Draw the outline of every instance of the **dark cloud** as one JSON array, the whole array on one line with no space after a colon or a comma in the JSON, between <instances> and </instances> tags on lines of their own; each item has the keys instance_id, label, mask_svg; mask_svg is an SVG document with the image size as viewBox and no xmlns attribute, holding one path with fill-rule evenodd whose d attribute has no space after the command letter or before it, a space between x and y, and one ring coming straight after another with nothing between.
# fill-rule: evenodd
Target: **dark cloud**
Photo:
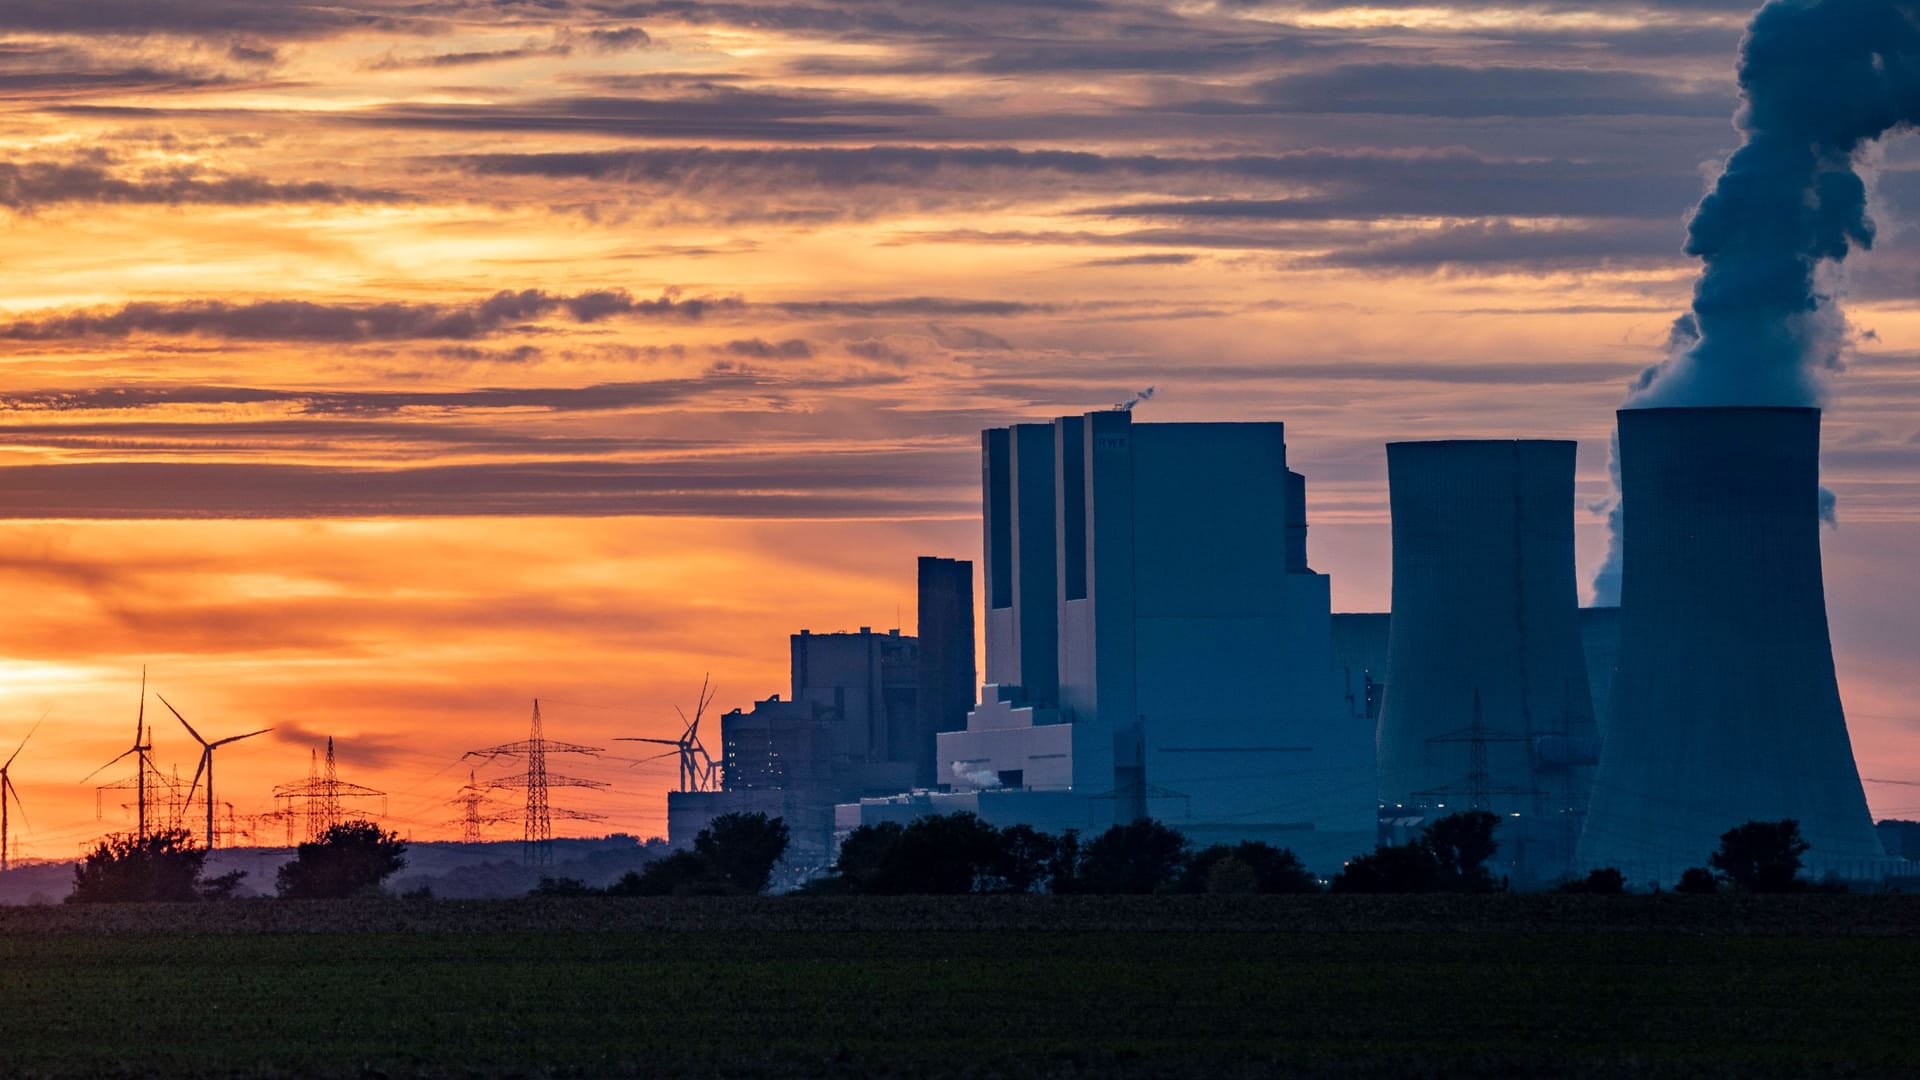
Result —
<instances>
[{"instance_id":1,"label":"dark cloud","mask_svg":"<svg viewBox=\"0 0 1920 1080\"><path fill-rule=\"evenodd\" d=\"M878 318L908 316L921 317L1014 316L1058 311L1058 305L1034 302L982 299L966 299L922 296L868 300L797 301L768 305L789 315L806 318L845 317Z\"/></svg>"},{"instance_id":2,"label":"dark cloud","mask_svg":"<svg viewBox=\"0 0 1920 1080\"><path fill-rule=\"evenodd\" d=\"M808 342L800 339L788 339L776 343L757 338L728 341L720 346L720 350L730 355L761 359L799 359L810 358L814 353Z\"/></svg>"},{"instance_id":3,"label":"dark cloud","mask_svg":"<svg viewBox=\"0 0 1920 1080\"><path fill-rule=\"evenodd\" d=\"M188 167L117 172L93 161L0 162L0 207L29 211L42 206L81 203L181 205L186 204L245 205L295 203L393 203L411 200L397 191L355 187L320 181L282 183L255 176L208 176Z\"/></svg>"},{"instance_id":4,"label":"dark cloud","mask_svg":"<svg viewBox=\"0 0 1920 1080\"><path fill-rule=\"evenodd\" d=\"M460 67L533 58L568 56L572 49L564 44L532 45L517 48L404 56L388 55L368 64L370 70L395 70Z\"/></svg>"},{"instance_id":5,"label":"dark cloud","mask_svg":"<svg viewBox=\"0 0 1920 1080\"><path fill-rule=\"evenodd\" d=\"M653 299L638 299L621 289L591 291L569 296L530 289L499 292L482 300L464 304L414 303L322 303L298 300L145 302L23 319L0 325L0 339L38 341L94 337L118 338L141 334L207 336L243 340L351 342L418 339L474 339L561 313L582 324L616 316L697 320L711 311L741 307L743 301L729 297L682 298L670 292Z\"/></svg>"},{"instance_id":6,"label":"dark cloud","mask_svg":"<svg viewBox=\"0 0 1920 1080\"><path fill-rule=\"evenodd\" d=\"M583 387L490 387L443 391L399 390L306 390L204 385L140 385L21 391L0 396L0 410L16 413L61 413L150 409L171 406L286 404L305 414L351 416L392 414L406 410L534 409L556 412L611 411L685 404L704 396L760 392L830 391L897 382L897 377L867 374L827 377L781 377L743 370L714 370L697 377L596 384ZM804 341L767 345L767 353L742 352L754 356L800 356L791 346L805 346Z\"/></svg>"},{"instance_id":7,"label":"dark cloud","mask_svg":"<svg viewBox=\"0 0 1920 1080\"><path fill-rule=\"evenodd\" d=\"M1615 224L1591 227L1521 227L1505 222L1478 222L1405 232L1299 260L1302 265L1420 272L1443 269L1501 271L1520 266L1536 269L1599 269L1615 263L1681 262L1680 241L1674 225L1658 223L1628 226Z\"/></svg>"},{"instance_id":8,"label":"dark cloud","mask_svg":"<svg viewBox=\"0 0 1920 1080\"><path fill-rule=\"evenodd\" d=\"M803 90L748 89L705 83L677 96L571 96L495 104L409 103L380 106L349 115L356 122L392 127L452 130L582 132L629 136L723 139L840 139L878 136L896 131L892 118L930 116L939 111L927 104Z\"/></svg>"},{"instance_id":9,"label":"dark cloud","mask_svg":"<svg viewBox=\"0 0 1920 1080\"><path fill-rule=\"evenodd\" d=\"M737 455L645 464L599 461L523 462L394 469L350 469L277 464L115 462L0 467L0 518L276 518L471 515L685 515L782 518L793 517L958 516L977 512L977 452L958 444L952 449Z\"/></svg>"},{"instance_id":10,"label":"dark cloud","mask_svg":"<svg viewBox=\"0 0 1920 1080\"><path fill-rule=\"evenodd\" d=\"M1136 255L1088 260L1077 265L1088 267L1168 266L1191 264L1197 257L1189 253L1148 253Z\"/></svg>"},{"instance_id":11,"label":"dark cloud","mask_svg":"<svg viewBox=\"0 0 1920 1080\"><path fill-rule=\"evenodd\" d=\"M1626 115L1724 117L1732 114L1734 98L1725 86L1706 93L1669 80L1635 72L1564 68L1413 63L1353 64L1283 76L1256 86L1262 105L1290 112L1350 114L1365 113L1459 118L1521 116L1536 117Z\"/></svg>"},{"instance_id":12,"label":"dark cloud","mask_svg":"<svg viewBox=\"0 0 1920 1080\"><path fill-rule=\"evenodd\" d=\"M480 174L594 180L698 197L722 192L768 194L892 186L923 200L932 191L954 199L969 191L994 199L1055 196L1076 191L1117 191L1150 183L1197 190L1254 186L1288 189L1288 199L1216 199L1123 204L1089 211L1112 216L1279 218L1304 220L1382 215L1509 215L1647 217L1679 214L1699 197L1701 179L1690 167L1631 162L1553 159L1500 160L1464 151L1300 151L1286 154L1209 157L1130 155L991 147L876 146L857 148L716 149L711 147L482 155L437 159ZM868 201L843 207L850 215Z\"/></svg>"},{"instance_id":13,"label":"dark cloud","mask_svg":"<svg viewBox=\"0 0 1920 1080\"><path fill-rule=\"evenodd\" d=\"M652 43L652 39L645 29L639 26L628 26L610 29L592 29L580 37L588 50L606 53L622 52L645 47Z\"/></svg>"},{"instance_id":14,"label":"dark cloud","mask_svg":"<svg viewBox=\"0 0 1920 1080\"><path fill-rule=\"evenodd\" d=\"M9 0L0 6L0 30L52 33L139 35L166 33L222 37L241 33L276 38L312 38L360 30L428 30L437 24L413 15L420 9L413 4L339 3L318 0L87 0L83 4L60 0Z\"/></svg>"}]
</instances>

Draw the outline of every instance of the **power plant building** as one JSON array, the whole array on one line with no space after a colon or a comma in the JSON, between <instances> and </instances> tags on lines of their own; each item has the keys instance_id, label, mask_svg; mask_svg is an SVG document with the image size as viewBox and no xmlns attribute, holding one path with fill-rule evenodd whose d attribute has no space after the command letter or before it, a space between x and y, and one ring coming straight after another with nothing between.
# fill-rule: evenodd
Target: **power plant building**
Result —
<instances>
[{"instance_id":1,"label":"power plant building","mask_svg":"<svg viewBox=\"0 0 1920 1080\"><path fill-rule=\"evenodd\" d=\"M683 847L716 816L733 812L758 812L785 818L792 836L786 863L800 873L825 868L831 861L836 803L908 790L933 769L933 738L940 727L962 721L974 696L971 562L926 558L920 560L919 637L861 627L857 632L817 634L804 629L790 638L791 693L756 702L751 710L734 710L721 716L722 790L669 794L669 836L672 846Z\"/></svg>"},{"instance_id":2,"label":"power plant building","mask_svg":"<svg viewBox=\"0 0 1920 1080\"><path fill-rule=\"evenodd\" d=\"M1723 832L1750 820L1796 819L1810 848L1805 858L1810 870L1865 878L1885 873L1887 858L1869 816L1841 706L1828 632L1817 519L1820 412L1811 408L1722 407L1631 409L1618 413L1624 528L1618 674L1580 857L1584 865L1619 867L1631 882L1672 883L1686 867L1704 865Z\"/></svg>"},{"instance_id":3,"label":"power plant building","mask_svg":"<svg viewBox=\"0 0 1920 1080\"><path fill-rule=\"evenodd\" d=\"M1197 845L1256 838L1293 849L1316 868L1329 869L1374 843L1375 825L1372 731L1352 719L1332 657L1328 579L1306 565L1305 480L1287 468L1283 425L1276 423L1135 424L1127 411L1107 411L983 433L987 685L965 728L937 737L945 791L841 807L840 827L932 810L971 808L993 821L1096 830L1147 815L1183 830Z\"/></svg>"},{"instance_id":4,"label":"power plant building","mask_svg":"<svg viewBox=\"0 0 1920 1080\"><path fill-rule=\"evenodd\" d=\"M1573 560L1575 443L1540 440L1456 440L1389 444L1388 456L1393 538L1392 610L1384 699L1378 719L1379 792L1382 805L1429 819L1468 809L1486 809L1502 817L1500 859L1507 873L1521 881L1551 880L1570 869L1598 753Z\"/></svg>"}]
</instances>

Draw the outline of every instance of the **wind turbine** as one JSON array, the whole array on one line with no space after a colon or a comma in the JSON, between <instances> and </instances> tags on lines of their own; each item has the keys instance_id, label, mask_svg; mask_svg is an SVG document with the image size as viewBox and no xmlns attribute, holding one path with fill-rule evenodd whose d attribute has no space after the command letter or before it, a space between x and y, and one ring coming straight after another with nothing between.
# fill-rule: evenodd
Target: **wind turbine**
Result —
<instances>
[{"instance_id":1,"label":"wind turbine","mask_svg":"<svg viewBox=\"0 0 1920 1080\"><path fill-rule=\"evenodd\" d=\"M681 792L707 791L715 782L716 765L699 739L698 728L706 709L710 707L718 690L710 687L708 679L704 677L694 716L689 720L683 710L676 709L686 726L681 737L673 740L657 738L631 737L618 737L615 741L635 741L670 746L679 757L680 787Z\"/></svg>"},{"instance_id":2,"label":"wind turbine","mask_svg":"<svg viewBox=\"0 0 1920 1080\"><path fill-rule=\"evenodd\" d=\"M8 807L7 799L9 794L16 805L21 802L10 778L9 771L12 763L41 723L37 722L0 769L0 873L6 872L10 867L10 853ZM22 803L21 808L24 821L24 807Z\"/></svg>"},{"instance_id":3,"label":"wind turbine","mask_svg":"<svg viewBox=\"0 0 1920 1080\"><path fill-rule=\"evenodd\" d=\"M207 814L206 848L210 851L215 847L215 801L213 787L213 751L222 746L271 731L271 727L210 742L206 741L162 695L156 695L203 748L198 767L186 798L186 805L190 807L192 797L204 772L208 790L206 798Z\"/></svg>"},{"instance_id":4,"label":"wind turbine","mask_svg":"<svg viewBox=\"0 0 1920 1080\"><path fill-rule=\"evenodd\" d=\"M140 702L136 722L136 737L132 747L83 778L83 783L130 755L136 755L137 823L138 837L143 844L147 835L147 810L146 787L147 775L150 764L149 756L152 748L149 731L144 723L144 709L146 678L146 667L142 668Z\"/></svg>"}]
</instances>

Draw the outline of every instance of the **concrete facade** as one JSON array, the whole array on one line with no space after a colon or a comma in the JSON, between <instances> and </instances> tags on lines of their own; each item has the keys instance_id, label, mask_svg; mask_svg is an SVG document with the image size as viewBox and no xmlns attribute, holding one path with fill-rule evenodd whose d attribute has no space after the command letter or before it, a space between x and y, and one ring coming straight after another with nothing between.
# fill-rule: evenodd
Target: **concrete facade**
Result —
<instances>
[{"instance_id":1,"label":"concrete facade","mask_svg":"<svg viewBox=\"0 0 1920 1080\"><path fill-rule=\"evenodd\" d=\"M982 435L989 684L965 731L939 737L944 782L957 793L1008 788L1071 793L1087 802L1092 828L1152 813L1202 844L1258 838L1293 848L1314 866L1329 867L1372 844L1375 830L1372 731L1351 721L1333 664L1327 578L1306 567L1305 481L1287 468L1282 424L1134 424L1130 412L1110 411L991 431Z\"/></svg>"},{"instance_id":2,"label":"concrete facade","mask_svg":"<svg viewBox=\"0 0 1920 1080\"><path fill-rule=\"evenodd\" d=\"M1505 872L1519 881L1549 881L1570 871L1599 749L1579 620L1573 544L1575 443L1565 441L1455 440L1388 444L1393 537L1393 598L1385 695L1378 726L1380 800L1385 807L1432 808L1431 818L1466 809L1486 809L1502 816L1500 861Z\"/></svg>"},{"instance_id":3,"label":"concrete facade","mask_svg":"<svg viewBox=\"0 0 1920 1080\"><path fill-rule=\"evenodd\" d=\"M1722 833L1749 820L1795 819L1811 848L1805 858L1810 870L1869 878L1886 857L1868 814L1841 705L1828 632L1817 516L1820 413L1816 408L1722 408L1625 409L1619 413L1624 532L1618 675L1581 853L1585 865L1618 867L1631 881L1672 883L1686 867L1704 865Z\"/></svg>"},{"instance_id":4,"label":"concrete facade","mask_svg":"<svg viewBox=\"0 0 1920 1080\"><path fill-rule=\"evenodd\" d=\"M936 738L939 733L964 729L977 692L972 563L963 560L923 557L918 560L917 673L917 701L913 729L889 739L901 756L910 756L915 764L914 786L931 787L940 782Z\"/></svg>"},{"instance_id":5,"label":"concrete facade","mask_svg":"<svg viewBox=\"0 0 1920 1080\"><path fill-rule=\"evenodd\" d=\"M829 867L834 849L834 806L840 802L909 790L935 768L934 745L937 725L963 721L973 696L972 567L968 561L923 558L920 565L920 623L929 629L937 656L928 657L919 637L864 627L854 632L817 634L805 629L790 637L790 696L776 695L721 716L722 791L672 794L669 799L669 840L683 848L713 817L730 812L761 812L786 818L792 841L783 871L800 879ZM922 692L922 675L933 678L932 692Z\"/></svg>"}]
</instances>

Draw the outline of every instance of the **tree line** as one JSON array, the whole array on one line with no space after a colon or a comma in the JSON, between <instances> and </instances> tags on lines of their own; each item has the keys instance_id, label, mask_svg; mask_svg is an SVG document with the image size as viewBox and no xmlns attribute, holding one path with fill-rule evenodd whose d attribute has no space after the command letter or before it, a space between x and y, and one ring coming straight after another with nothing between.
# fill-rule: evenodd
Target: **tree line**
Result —
<instances>
[{"instance_id":1,"label":"tree line","mask_svg":"<svg viewBox=\"0 0 1920 1080\"><path fill-rule=\"evenodd\" d=\"M1356 856L1323 882L1292 851L1255 840L1195 848L1182 832L1149 818L1114 826L1086 840L1074 829L1055 835L1021 824L997 827L968 812L859 826L845 837L830 872L797 890L810 895L1105 894L1490 893L1508 887L1489 870L1501 819L1481 810L1438 818L1412 840ZM537 896L689 896L756 895L766 892L791 840L782 818L737 813L719 816L698 833L691 848L665 856L601 889L570 879L544 879L532 893ZM76 867L71 902L220 900L234 896L245 871L206 877L207 849L193 847L185 829L104 840ZM287 900L378 895L385 880L404 866L405 842L371 822L358 819L329 828L276 871L276 893ZM1746 823L1725 833L1705 866L1687 869L1674 891L1689 894L1735 891L1763 893L1823 889L1799 876L1808 846L1794 820ZM1628 890L1620 870L1602 867L1557 888L1566 893L1618 894Z\"/></svg>"},{"instance_id":2,"label":"tree line","mask_svg":"<svg viewBox=\"0 0 1920 1080\"><path fill-rule=\"evenodd\" d=\"M193 845L187 829L167 829L140 836L116 837L101 841L75 868L75 882L68 903L223 900L234 896L247 871L238 870L213 877L205 877L204 866L211 851ZM353 820L330 827L314 840L299 845L294 858L276 870L276 893L284 899L334 899L377 894L384 880L404 866L405 841L368 820Z\"/></svg>"}]
</instances>

